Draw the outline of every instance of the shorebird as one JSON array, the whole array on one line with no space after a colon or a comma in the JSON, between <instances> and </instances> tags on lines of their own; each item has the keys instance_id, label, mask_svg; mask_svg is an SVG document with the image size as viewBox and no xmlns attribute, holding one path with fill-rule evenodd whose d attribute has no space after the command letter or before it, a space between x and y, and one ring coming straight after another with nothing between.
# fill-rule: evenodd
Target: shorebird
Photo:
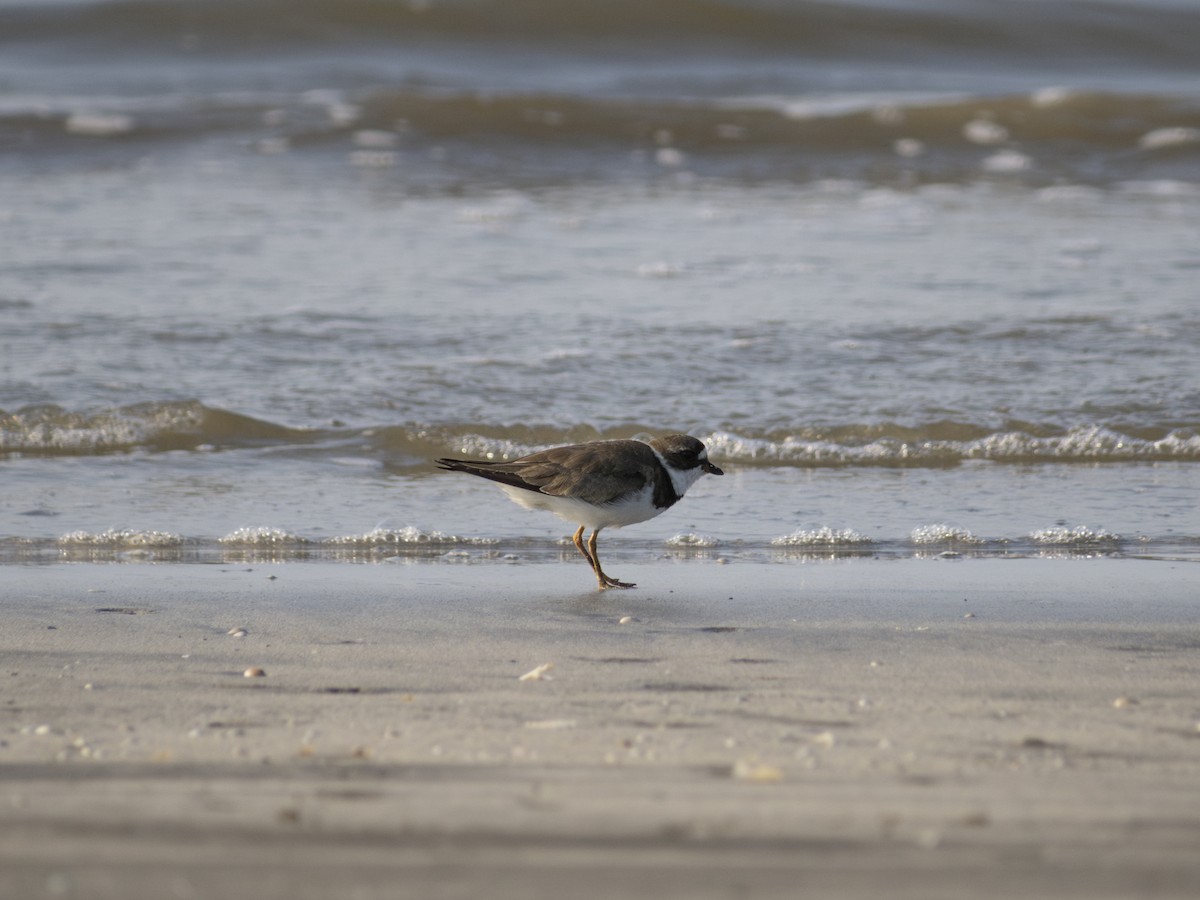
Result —
<instances>
[{"instance_id":1,"label":"shorebird","mask_svg":"<svg viewBox=\"0 0 1200 900\"><path fill-rule=\"evenodd\" d=\"M436 459L438 466L444 470L462 471L497 482L511 500L526 508L547 510L579 526L572 540L592 569L601 588L634 588L635 584L617 580L603 572L597 552L597 538L601 529L622 527L651 519L674 505L703 474L723 475L723 470L709 461L704 443L690 435L672 434L644 442L636 440L607 440L557 447L509 461L489 461L448 458ZM593 530L585 545L583 534L589 526Z\"/></svg>"}]
</instances>

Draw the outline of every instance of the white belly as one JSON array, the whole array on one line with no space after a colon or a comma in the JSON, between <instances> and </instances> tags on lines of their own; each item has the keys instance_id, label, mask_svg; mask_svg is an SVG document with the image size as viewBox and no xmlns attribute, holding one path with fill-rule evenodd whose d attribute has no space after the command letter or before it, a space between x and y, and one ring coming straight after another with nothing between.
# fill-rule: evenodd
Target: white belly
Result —
<instances>
[{"instance_id":1,"label":"white belly","mask_svg":"<svg viewBox=\"0 0 1200 900\"><path fill-rule=\"evenodd\" d=\"M658 515L665 510L654 507L652 500L652 489L647 487L621 501L601 506L595 506L575 499L548 495L501 484L500 486L513 501L526 508L546 510L569 522L595 529L604 528L616 528L645 521Z\"/></svg>"}]
</instances>

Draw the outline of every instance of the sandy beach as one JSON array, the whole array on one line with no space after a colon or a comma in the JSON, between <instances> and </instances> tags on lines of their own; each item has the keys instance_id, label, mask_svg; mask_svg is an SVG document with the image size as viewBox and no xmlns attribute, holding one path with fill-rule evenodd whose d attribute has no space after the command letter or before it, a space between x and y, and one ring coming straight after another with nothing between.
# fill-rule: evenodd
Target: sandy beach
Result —
<instances>
[{"instance_id":1,"label":"sandy beach","mask_svg":"<svg viewBox=\"0 0 1200 900\"><path fill-rule=\"evenodd\" d=\"M643 584L637 591L594 593L579 565L324 564L11 566L5 570L0 737L0 897L441 897L792 896L815 890L835 897L1194 897L1200 889L1200 646L1190 562L1133 560L906 560L752 565L622 563L620 573Z\"/></svg>"},{"instance_id":2,"label":"sandy beach","mask_svg":"<svg viewBox=\"0 0 1200 900\"><path fill-rule=\"evenodd\" d=\"M1200 899L1200 68L1200 1L1023 2L681 0L593 4L553 0L0 0L0 900L589 900ZM724 476L703 478L658 518L599 537L605 571L638 589L600 594L562 519L516 507L495 484L436 468L435 459L511 460L566 444L675 434L698 438Z\"/></svg>"}]
</instances>

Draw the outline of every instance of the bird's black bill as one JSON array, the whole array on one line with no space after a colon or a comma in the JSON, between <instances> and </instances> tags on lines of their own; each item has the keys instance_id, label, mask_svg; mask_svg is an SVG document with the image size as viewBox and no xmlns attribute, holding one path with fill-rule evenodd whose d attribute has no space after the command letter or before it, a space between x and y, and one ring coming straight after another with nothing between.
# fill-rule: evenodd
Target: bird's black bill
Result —
<instances>
[{"instance_id":1,"label":"bird's black bill","mask_svg":"<svg viewBox=\"0 0 1200 900\"><path fill-rule=\"evenodd\" d=\"M720 476L724 474L723 470L706 460L701 463L701 468L707 473Z\"/></svg>"}]
</instances>

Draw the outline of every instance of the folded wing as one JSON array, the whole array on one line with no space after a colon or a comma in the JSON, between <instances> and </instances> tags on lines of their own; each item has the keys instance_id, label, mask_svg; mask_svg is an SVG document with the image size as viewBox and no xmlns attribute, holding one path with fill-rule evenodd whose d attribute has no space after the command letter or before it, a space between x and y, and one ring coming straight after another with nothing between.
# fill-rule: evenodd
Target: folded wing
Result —
<instances>
[{"instance_id":1,"label":"folded wing","mask_svg":"<svg viewBox=\"0 0 1200 900\"><path fill-rule=\"evenodd\" d=\"M651 449L640 441L610 442L623 445L624 464L614 464L615 456L611 454L595 454L595 445L574 445L554 448L512 461L487 461L446 458L435 460L442 469L468 472L509 486L544 494L569 497L597 504L607 503L624 494L642 489L652 479L659 464Z\"/></svg>"}]
</instances>

